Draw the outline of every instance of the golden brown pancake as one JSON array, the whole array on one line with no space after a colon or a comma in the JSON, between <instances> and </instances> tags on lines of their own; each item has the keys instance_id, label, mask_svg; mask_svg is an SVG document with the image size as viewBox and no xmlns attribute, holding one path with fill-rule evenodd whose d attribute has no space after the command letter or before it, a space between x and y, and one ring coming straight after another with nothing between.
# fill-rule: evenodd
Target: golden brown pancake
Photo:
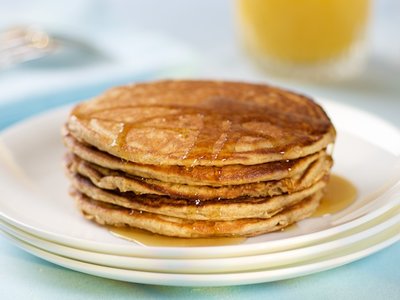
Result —
<instances>
[{"instance_id":1,"label":"golden brown pancake","mask_svg":"<svg viewBox=\"0 0 400 300\"><path fill-rule=\"evenodd\" d=\"M317 208L323 193L317 193L309 197L293 206L288 208L268 219L247 218L229 221L208 221L184 219L129 209L114 205L94 200L78 192L72 194L76 200L78 206L86 217L102 225L125 226L133 227L147 230L151 232L163 235L188 238L218 237L241 236L252 236L274 231L279 230L312 215Z\"/></svg>"},{"instance_id":2,"label":"golden brown pancake","mask_svg":"<svg viewBox=\"0 0 400 300\"><path fill-rule=\"evenodd\" d=\"M254 165L279 160L294 159L318 152L334 141L336 131L322 108L309 98L295 93L264 85L241 83L210 81L162 81L115 88L94 99L77 105L72 111L67 121L67 127L72 136L114 156L140 164L191 166L220 166L236 164Z\"/></svg>"},{"instance_id":3,"label":"golden brown pancake","mask_svg":"<svg viewBox=\"0 0 400 300\"><path fill-rule=\"evenodd\" d=\"M73 173L77 173L90 179L93 184L100 188L110 190L117 190L123 192L133 192L136 194L145 194L164 195L173 197L204 200L221 198L225 199L229 199L248 196L253 197L264 197L271 196L298 191L309 187L329 173L332 163L330 156L322 156L312 162L304 172L280 180L266 181L247 184L236 185L214 186L200 186L184 184L170 183L147 178L142 178L128 175L120 171L111 170L85 161L76 156L70 156L67 160L67 168Z\"/></svg>"}]
</instances>

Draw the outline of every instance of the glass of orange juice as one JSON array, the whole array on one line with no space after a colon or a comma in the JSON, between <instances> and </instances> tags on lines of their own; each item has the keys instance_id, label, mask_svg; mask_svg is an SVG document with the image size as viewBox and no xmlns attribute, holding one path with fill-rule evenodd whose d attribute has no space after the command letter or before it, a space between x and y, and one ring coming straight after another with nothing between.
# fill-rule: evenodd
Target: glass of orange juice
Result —
<instances>
[{"instance_id":1,"label":"glass of orange juice","mask_svg":"<svg viewBox=\"0 0 400 300\"><path fill-rule=\"evenodd\" d=\"M366 55L366 32L370 7L370 0L237 0L237 9L240 33L246 49L261 67L270 72L299 77L315 79L334 79L351 77L360 72L365 61Z\"/></svg>"}]
</instances>

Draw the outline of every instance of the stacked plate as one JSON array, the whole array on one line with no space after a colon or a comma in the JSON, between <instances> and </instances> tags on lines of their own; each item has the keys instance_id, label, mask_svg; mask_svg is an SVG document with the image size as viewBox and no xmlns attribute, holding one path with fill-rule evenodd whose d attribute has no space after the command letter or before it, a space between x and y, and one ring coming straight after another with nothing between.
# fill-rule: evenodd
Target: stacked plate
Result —
<instances>
[{"instance_id":1,"label":"stacked plate","mask_svg":"<svg viewBox=\"0 0 400 300\"><path fill-rule=\"evenodd\" d=\"M169 285L209 286L245 284L272 281L304 275L336 267L364 257L391 245L400 239L400 134L397 129L370 115L336 103L319 100L332 118L338 132L336 147L334 152L335 162L333 173L345 178L356 186L358 194L356 199L350 206L335 214L307 219L290 230L249 238L237 245L191 247L145 246L116 237L105 229L83 219L68 196L67 183L62 167L63 148L60 136L60 129L70 108L62 108L31 119L6 130L1 135L0 160L0 211L0 226L3 234L20 247L41 258L71 269L103 277L133 282Z\"/></svg>"}]
</instances>

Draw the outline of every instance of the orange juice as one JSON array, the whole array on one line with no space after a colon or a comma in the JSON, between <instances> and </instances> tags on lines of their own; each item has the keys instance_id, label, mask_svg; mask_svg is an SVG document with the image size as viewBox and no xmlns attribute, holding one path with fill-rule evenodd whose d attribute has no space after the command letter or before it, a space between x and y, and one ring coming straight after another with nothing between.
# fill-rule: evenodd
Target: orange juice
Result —
<instances>
[{"instance_id":1,"label":"orange juice","mask_svg":"<svg viewBox=\"0 0 400 300\"><path fill-rule=\"evenodd\" d=\"M369 0L238 0L238 11L242 34L245 44L254 54L263 56L271 60L287 62L294 64L312 64L334 59L347 54L353 44L364 37L370 6Z\"/></svg>"}]
</instances>

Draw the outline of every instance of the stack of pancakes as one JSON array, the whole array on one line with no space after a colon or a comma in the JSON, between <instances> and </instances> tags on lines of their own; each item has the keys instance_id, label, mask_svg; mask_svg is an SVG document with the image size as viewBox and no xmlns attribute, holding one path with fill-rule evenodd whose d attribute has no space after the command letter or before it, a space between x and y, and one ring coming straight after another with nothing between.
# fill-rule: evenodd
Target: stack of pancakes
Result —
<instances>
[{"instance_id":1,"label":"stack of pancakes","mask_svg":"<svg viewBox=\"0 0 400 300\"><path fill-rule=\"evenodd\" d=\"M71 193L85 216L100 224L140 228L163 235L184 237L252 236L281 229L313 214L322 198L332 164L332 159L326 148L335 141L335 129L322 108L310 99L304 96L269 86L244 83L209 81L161 81L114 88L94 99L82 103L73 108L65 126L63 136L68 152L66 156L66 167L72 186Z\"/></svg>"}]
</instances>

